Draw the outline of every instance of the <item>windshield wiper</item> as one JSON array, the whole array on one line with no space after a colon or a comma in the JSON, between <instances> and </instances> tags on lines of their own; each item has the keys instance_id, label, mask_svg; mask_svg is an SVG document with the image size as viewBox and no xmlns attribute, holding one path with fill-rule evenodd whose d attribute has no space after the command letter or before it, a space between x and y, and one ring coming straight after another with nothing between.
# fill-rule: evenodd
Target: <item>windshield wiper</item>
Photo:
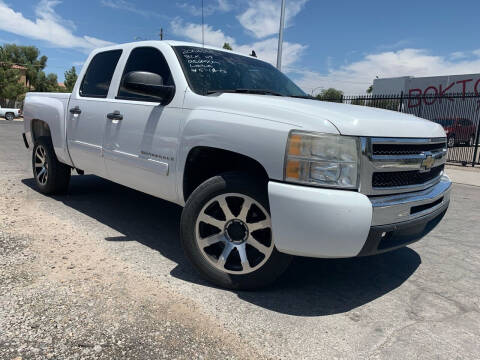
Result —
<instances>
[{"instance_id":1,"label":"windshield wiper","mask_svg":"<svg viewBox=\"0 0 480 360\"><path fill-rule=\"evenodd\" d=\"M269 95L287 97L307 99L315 99L315 98L309 95L285 95L271 90L265 89L252 89L241 88L237 89L229 89L209 90L208 89L207 94L221 93L243 93L250 94Z\"/></svg>"},{"instance_id":2,"label":"windshield wiper","mask_svg":"<svg viewBox=\"0 0 480 360\"><path fill-rule=\"evenodd\" d=\"M267 95L280 96L284 96L284 95L277 92L266 89L246 89L240 88L238 89L229 89L209 90L208 89L207 94L222 93L243 93L250 94Z\"/></svg>"},{"instance_id":3,"label":"windshield wiper","mask_svg":"<svg viewBox=\"0 0 480 360\"><path fill-rule=\"evenodd\" d=\"M288 97L296 98L307 99L313 99L314 101L315 97L308 95L288 95Z\"/></svg>"}]
</instances>

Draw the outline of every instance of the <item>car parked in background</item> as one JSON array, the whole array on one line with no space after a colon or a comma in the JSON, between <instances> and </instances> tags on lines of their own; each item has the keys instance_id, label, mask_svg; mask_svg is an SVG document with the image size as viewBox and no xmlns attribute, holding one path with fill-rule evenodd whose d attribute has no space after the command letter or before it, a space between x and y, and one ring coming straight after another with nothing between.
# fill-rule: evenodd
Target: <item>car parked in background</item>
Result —
<instances>
[{"instance_id":1,"label":"car parked in background","mask_svg":"<svg viewBox=\"0 0 480 360\"><path fill-rule=\"evenodd\" d=\"M453 147L456 145L461 143L466 144L469 146L474 146L475 142L476 129L476 125L471 120L464 118L444 118L440 119L435 119L434 121L442 125L447 135L447 139L448 147Z\"/></svg>"},{"instance_id":2,"label":"car parked in background","mask_svg":"<svg viewBox=\"0 0 480 360\"><path fill-rule=\"evenodd\" d=\"M15 119L16 118L20 117L21 113L21 110L19 109L7 108L2 108L0 105L0 117L4 117L7 120L11 121Z\"/></svg>"}]
</instances>

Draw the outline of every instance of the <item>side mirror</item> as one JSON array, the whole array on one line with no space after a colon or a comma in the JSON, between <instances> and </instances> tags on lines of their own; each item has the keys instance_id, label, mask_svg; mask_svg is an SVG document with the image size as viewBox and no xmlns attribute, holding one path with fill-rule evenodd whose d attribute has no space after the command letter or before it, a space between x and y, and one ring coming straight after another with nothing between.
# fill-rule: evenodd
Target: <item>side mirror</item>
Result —
<instances>
[{"instance_id":1,"label":"side mirror","mask_svg":"<svg viewBox=\"0 0 480 360\"><path fill-rule=\"evenodd\" d=\"M174 95L175 87L168 85L164 85L163 78L159 75L154 73L141 71L128 72L123 78L122 83L123 87L130 92L138 95L151 97L152 98L157 99L162 103L166 103L170 101Z\"/></svg>"}]
</instances>

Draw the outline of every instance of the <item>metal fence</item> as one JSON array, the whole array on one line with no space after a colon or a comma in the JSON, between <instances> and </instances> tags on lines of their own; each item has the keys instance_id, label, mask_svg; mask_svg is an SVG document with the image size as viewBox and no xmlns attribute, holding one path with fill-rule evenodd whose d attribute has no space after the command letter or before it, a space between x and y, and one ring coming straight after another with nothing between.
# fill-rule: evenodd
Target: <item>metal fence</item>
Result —
<instances>
[{"instance_id":1,"label":"metal fence","mask_svg":"<svg viewBox=\"0 0 480 360\"><path fill-rule=\"evenodd\" d=\"M452 162L471 165L480 164L479 143L480 99L480 94L448 94L409 96L402 93L397 95L378 95L344 96L333 99L321 99L321 100L386 109L411 114L436 122L443 126L447 134L448 148L447 161Z\"/></svg>"}]
</instances>

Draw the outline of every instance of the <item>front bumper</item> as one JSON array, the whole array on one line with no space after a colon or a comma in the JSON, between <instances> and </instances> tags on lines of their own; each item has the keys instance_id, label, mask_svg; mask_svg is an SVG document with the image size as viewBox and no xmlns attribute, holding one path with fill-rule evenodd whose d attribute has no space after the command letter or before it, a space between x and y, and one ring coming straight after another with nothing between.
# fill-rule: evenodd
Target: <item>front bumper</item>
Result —
<instances>
[{"instance_id":1,"label":"front bumper","mask_svg":"<svg viewBox=\"0 0 480 360\"><path fill-rule=\"evenodd\" d=\"M367 239L363 247L358 256L365 256L377 254L393 250L407 245L417 241L426 235L441 221L447 210L448 202L440 208L427 215L411 220L395 224L376 226L372 226Z\"/></svg>"},{"instance_id":2,"label":"front bumper","mask_svg":"<svg viewBox=\"0 0 480 360\"><path fill-rule=\"evenodd\" d=\"M273 182L269 182L269 195L273 234L277 249L281 252L296 255L313 257L332 258L363 256L392 250L420 239L436 226L447 210L450 198L451 182L447 176L443 176L440 182L426 190L395 195L368 197L358 192L317 188Z\"/></svg>"}]
</instances>

